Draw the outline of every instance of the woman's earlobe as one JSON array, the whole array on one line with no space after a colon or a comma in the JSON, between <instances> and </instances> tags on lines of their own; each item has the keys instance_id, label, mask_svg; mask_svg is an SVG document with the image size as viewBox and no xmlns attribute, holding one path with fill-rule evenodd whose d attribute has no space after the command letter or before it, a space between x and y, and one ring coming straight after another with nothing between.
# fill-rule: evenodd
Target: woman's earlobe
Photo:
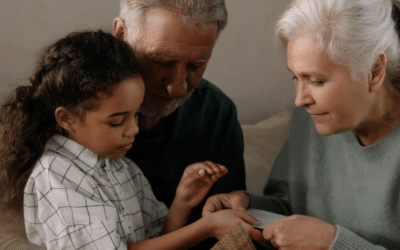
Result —
<instances>
[{"instance_id":1,"label":"woman's earlobe","mask_svg":"<svg viewBox=\"0 0 400 250\"><path fill-rule=\"evenodd\" d=\"M382 52L376 61L375 65L368 77L370 88L370 92L375 92L379 90L382 86L385 80L386 72L387 59L385 55Z\"/></svg>"}]
</instances>

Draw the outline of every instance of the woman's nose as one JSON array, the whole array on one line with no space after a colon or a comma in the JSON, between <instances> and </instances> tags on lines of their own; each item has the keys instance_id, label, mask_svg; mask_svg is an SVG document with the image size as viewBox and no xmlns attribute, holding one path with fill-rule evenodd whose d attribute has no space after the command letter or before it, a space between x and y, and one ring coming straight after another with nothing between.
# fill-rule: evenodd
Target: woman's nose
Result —
<instances>
[{"instance_id":1,"label":"woman's nose","mask_svg":"<svg viewBox=\"0 0 400 250\"><path fill-rule=\"evenodd\" d=\"M297 83L296 84L296 94L295 105L298 107L304 107L308 105L313 103L313 99L308 86L307 87L307 83L303 83L299 82Z\"/></svg>"}]
</instances>

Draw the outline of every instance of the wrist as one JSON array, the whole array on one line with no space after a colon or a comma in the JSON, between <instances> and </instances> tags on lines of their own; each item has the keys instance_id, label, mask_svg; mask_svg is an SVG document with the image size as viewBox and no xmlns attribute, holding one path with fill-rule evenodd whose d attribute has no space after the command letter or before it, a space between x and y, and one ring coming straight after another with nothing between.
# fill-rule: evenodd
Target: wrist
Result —
<instances>
[{"instance_id":1,"label":"wrist","mask_svg":"<svg viewBox=\"0 0 400 250\"><path fill-rule=\"evenodd\" d=\"M190 204L178 199L179 198L175 198L172 203L170 209L170 211L173 210L180 213L191 213L194 207L193 208Z\"/></svg>"},{"instance_id":2,"label":"wrist","mask_svg":"<svg viewBox=\"0 0 400 250\"><path fill-rule=\"evenodd\" d=\"M211 214L209 215L208 215L199 219L198 222L202 224L201 228L203 228L207 238L216 238L216 236L214 234L214 221L216 221L212 219L212 214Z\"/></svg>"}]
</instances>

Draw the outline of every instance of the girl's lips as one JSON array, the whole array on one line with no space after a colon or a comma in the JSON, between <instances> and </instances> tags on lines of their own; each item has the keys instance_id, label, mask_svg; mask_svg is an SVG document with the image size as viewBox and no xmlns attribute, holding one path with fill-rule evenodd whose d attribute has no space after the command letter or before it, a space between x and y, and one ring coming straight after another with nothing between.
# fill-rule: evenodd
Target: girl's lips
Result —
<instances>
[{"instance_id":1,"label":"girl's lips","mask_svg":"<svg viewBox=\"0 0 400 250\"><path fill-rule=\"evenodd\" d=\"M127 151L132 148L132 144L134 143L130 143L130 144L123 146L121 146L121 150L122 149Z\"/></svg>"}]
</instances>

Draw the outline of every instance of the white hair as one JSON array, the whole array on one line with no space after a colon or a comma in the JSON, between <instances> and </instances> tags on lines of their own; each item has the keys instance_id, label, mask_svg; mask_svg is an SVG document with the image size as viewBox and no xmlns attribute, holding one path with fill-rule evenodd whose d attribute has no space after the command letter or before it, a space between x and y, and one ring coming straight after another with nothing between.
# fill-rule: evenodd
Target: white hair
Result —
<instances>
[{"instance_id":1,"label":"white hair","mask_svg":"<svg viewBox=\"0 0 400 250\"><path fill-rule=\"evenodd\" d=\"M315 40L325 47L331 59L335 62L339 64L348 66L351 70L353 79L356 80L364 77L373 69L380 54L384 53L387 58L387 67L386 72L389 80L398 92L400 92L399 80L400 58L400 53L399 36L395 22L400 16L398 16L400 3L398 0L294 0L279 20L276 27L276 38L279 46L285 51L289 40L294 37L300 35L306 35Z\"/></svg>"},{"instance_id":2,"label":"white hair","mask_svg":"<svg viewBox=\"0 0 400 250\"><path fill-rule=\"evenodd\" d=\"M120 0L120 17L125 20L126 26L128 30L129 40L134 42L141 31L142 25L148 10L153 7L173 8L190 20L203 23L214 21L218 24L218 34L224 29L227 23L227 12L225 4L225 0Z\"/></svg>"}]
</instances>

